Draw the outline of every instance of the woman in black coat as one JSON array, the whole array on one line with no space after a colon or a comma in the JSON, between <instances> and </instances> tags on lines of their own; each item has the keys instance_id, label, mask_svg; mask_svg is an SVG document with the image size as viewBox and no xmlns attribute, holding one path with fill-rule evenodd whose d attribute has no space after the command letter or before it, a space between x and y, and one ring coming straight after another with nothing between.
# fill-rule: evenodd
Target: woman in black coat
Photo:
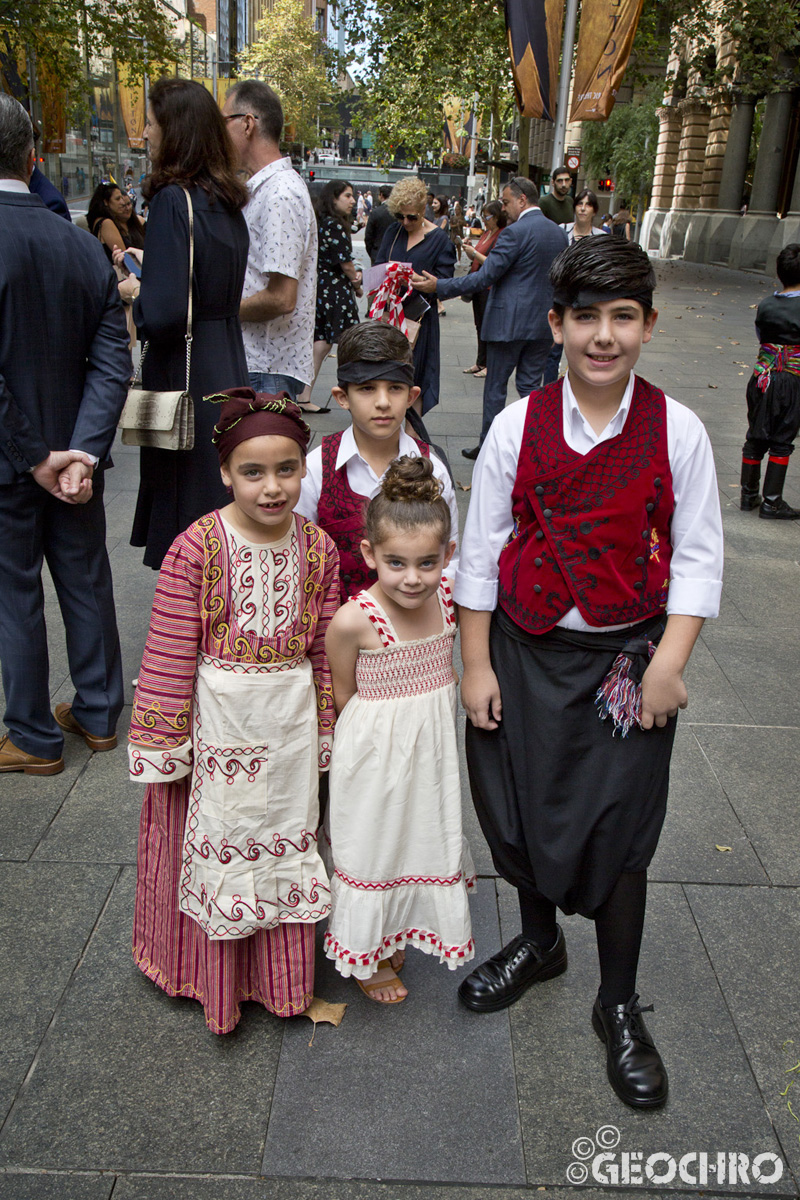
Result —
<instances>
[{"instance_id":1,"label":"woman in black coat","mask_svg":"<svg viewBox=\"0 0 800 1200\"><path fill-rule=\"evenodd\" d=\"M233 151L222 116L211 94L199 83L181 79L160 79L150 91L146 131L154 168L142 190L150 204L140 294L133 307L142 342L149 342L142 372L142 387L154 390L181 390L186 382L186 326L188 299L189 232L188 208L183 187L190 191L194 214L193 329L189 389L194 402L195 442L192 451L141 449L140 480L131 544L145 547L144 563L157 570L175 537L199 517L228 501L211 438L219 407L203 401L202 396L249 383L238 313L246 266L249 237L242 210L249 193L237 177Z\"/></svg>"}]
</instances>

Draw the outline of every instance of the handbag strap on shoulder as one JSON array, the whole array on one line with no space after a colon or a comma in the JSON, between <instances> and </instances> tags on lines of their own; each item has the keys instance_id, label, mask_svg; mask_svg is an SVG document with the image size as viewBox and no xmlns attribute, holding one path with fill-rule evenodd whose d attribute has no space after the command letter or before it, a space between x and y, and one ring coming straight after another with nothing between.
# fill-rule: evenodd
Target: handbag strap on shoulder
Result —
<instances>
[{"instance_id":1,"label":"handbag strap on shoulder","mask_svg":"<svg viewBox=\"0 0 800 1200\"><path fill-rule=\"evenodd\" d=\"M185 338L186 344L186 372L185 391L189 393L189 387L191 360L191 348L193 337L193 291L192 287L194 256L194 227L193 206L189 190L182 188L186 199L188 211L189 237L188 299L187 312L187 321ZM140 383L142 369L149 346L149 340L144 343L139 361L132 384L134 388Z\"/></svg>"}]
</instances>

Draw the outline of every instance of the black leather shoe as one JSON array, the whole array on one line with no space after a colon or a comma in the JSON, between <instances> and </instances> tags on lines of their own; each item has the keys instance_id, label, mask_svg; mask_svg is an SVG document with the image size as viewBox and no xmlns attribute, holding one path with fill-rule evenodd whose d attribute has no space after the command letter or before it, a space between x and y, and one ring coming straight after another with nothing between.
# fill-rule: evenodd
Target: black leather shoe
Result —
<instances>
[{"instance_id":1,"label":"black leather shoe","mask_svg":"<svg viewBox=\"0 0 800 1200\"><path fill-rule=\"evenodd\" d=\"M781 496L769 497L765 495L759 509L759 517L763 519L790 520L800 520L800 510L793 509Z\"/></svg>"},{"instance_id":2,"label":"black leather shoe","mask_svg":"<svg viewBox=\"0 0 800 1200\"><path fill-rule=\"evenodd\" d=\"M653 1006L639 1007L637 993L626 1004L604 1008L597 997L592 1014L592 1025L599 1038L605 1043L607 1052L607 1074L612 1087L619 1098L632 1107L641 1108L654 1108L664 1104L668 1094L668 1080L665 1067L641 1016L643 1011L653 1011Z\"/></svg>"},{"instance_id":3,"label":"black leather shoe","mask_svg":"<svg viewBox=\"0 0 800 1200\"><path fill-rule=\"evenodd\" d=\"M552 949L544 954L537 944L520 934L498 953L474 970L461 984L458 990L459 999L466 1007L478 1012L495 1012L510 1006L533 984L559 975L567 969L567 953L563 931L558 926L558 937Z\"/></svg>"},{"instance_id":4,"label":"black leather shoe","mask_svg":"<svg viewBox=\"0 0 800 1200\"><path fill-rule=\"evenodd\" d=\"M470 449L462 449L461 454L467 459L473 461L477 459L480 451L480 445Z\"/></svg>"}]
</instances>

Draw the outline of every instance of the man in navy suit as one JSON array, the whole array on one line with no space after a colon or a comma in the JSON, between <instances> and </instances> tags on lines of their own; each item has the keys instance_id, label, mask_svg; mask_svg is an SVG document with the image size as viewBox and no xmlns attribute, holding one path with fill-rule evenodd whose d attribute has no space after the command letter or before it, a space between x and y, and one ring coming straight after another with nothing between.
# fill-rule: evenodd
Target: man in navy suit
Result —
<instances>
[{"instance_id":1,"label":"man in navy suit","mask_svg":"<svg viewBox=\"0 0 800 1200\"><path fill-rule=\"evenodd\" d=\"M121 661L105 535L103 476L131 373L127 328L115 277L98 240L51 212L27 187L34 164L33 130L26 110L14 98L0 93L0 580L0 656L6 704L6 735L0 739L0 771L49 776L63 769L63 730L80 735L93 750L112 749L123 697ZM65 624L69 665L76 697L50 711L47 647L41 578L43 558L47 561Z\"/></svg>"},{"instance_id":2,"label":"man in navy suit","mask_svg":"<svg viewBox=\"0 0 800 1200\"><path fill-rule=\"evenodd\" d=\"M510 224L500 234L485 261L477 271L457 279L438 279L426 271L423 276L414 275L411 282L417 290L437 294L441 300L490 288L480 336L487 346L487 372L483 396L483 421L479 446L461 452L468 459L476 459L494 418L505 406L508 381L512 371L516 369L516 386L521 399L540 386L545 365L552 343L547 314L552 304L552 287L549 281L549 269L553 259L569 244L565 232L547 219L538 207L536 189L531 180L517 176L503 187L502 203Z\"/></svg>"}]
</instances>

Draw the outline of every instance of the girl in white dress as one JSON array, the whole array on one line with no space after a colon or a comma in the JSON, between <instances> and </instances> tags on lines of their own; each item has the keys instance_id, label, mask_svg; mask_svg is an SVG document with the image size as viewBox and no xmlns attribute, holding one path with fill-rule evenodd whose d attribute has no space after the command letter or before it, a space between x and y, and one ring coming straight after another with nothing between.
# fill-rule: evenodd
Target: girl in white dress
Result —
<instances>
[{"instance_id":1,"label":"girl in white dress","mask_svg":"<svg viewBox=\"0 0 800 1200\"><path fill-rule=\"evenodd\" d=\"M362 552L368 565L377 572L378 582L346 603L334 616L325 639L338 715L330 775L329 825L332 911L325 942L326 952L343 976L353 975L370 999L396 1004L408 994L396 973L404 963L404 946L412 945L455 968L474 957L467 892L476 878L461 824L461 796L455 728L455 678L452 665L455 619L449 584L441 577L453 553L449 511L429 459L403 456L388 468L381 491L368 508Z\"/></svg>"}]
</instances>

